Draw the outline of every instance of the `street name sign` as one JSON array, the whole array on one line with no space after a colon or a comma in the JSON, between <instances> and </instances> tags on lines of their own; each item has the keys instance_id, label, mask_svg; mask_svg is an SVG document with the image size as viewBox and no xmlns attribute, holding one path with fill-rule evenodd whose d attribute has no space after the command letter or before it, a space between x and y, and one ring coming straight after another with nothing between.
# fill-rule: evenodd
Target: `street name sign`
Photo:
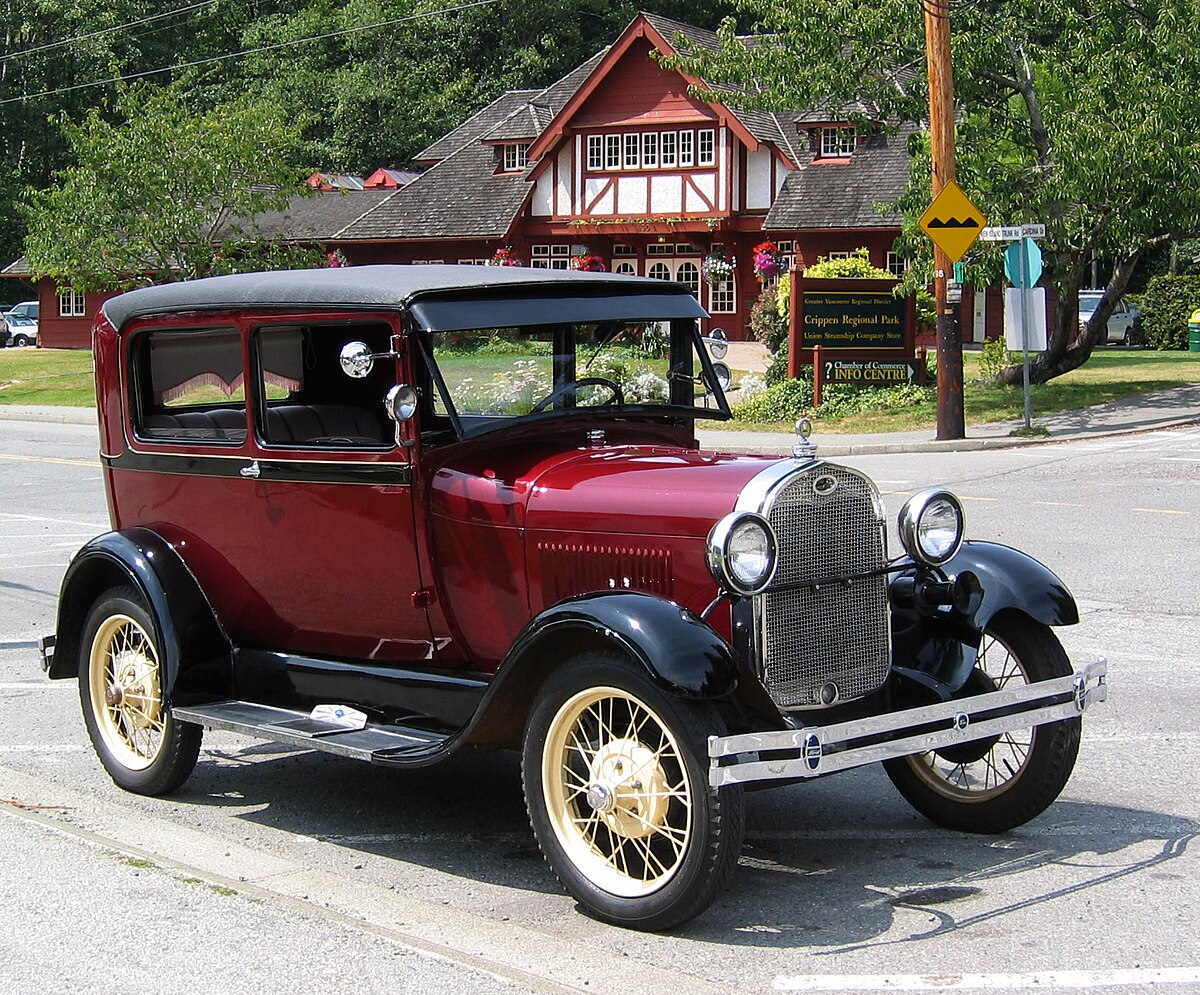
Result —
<instances>
[{"instance_id":1,"label":"street name sign","mask_svg":"<svg viewBox=\"0 0 1200 995\"><path fill-rule=\"evenodd\" d=\"M951 262L958 262L974 242L986 225L987 219L954 181L945 185L919 220L919 225Z\"/></svg>"},{"instance_id":2,"label":"street name sign","mask_svg":"<svg viewBox=\"0 0 1200 995\"><path fill-rule=\"evenodd\" d=\"M1045 238L1045 224L1029 224L1014 226L998 226L986 227L981 230L978 237L983 241L1012 241L1027 238Z\"/></svg>"}]
</instances>

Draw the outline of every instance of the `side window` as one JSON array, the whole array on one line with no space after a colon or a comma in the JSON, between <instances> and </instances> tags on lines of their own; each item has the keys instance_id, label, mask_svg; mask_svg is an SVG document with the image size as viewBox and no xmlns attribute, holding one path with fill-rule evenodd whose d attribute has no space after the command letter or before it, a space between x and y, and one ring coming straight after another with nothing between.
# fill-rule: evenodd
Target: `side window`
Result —
<instances>
[{"instance_id":1,"label":"side window","mask_svg":"<svg viewBox=\"0 0 1200 995\"><path fill-rule=\"evenodd\" d=\"M131 346L135 402L133 406L135 434L142 439L241 444L247 438L243 357L240 333L231 329L171 330L152 330L137 337Z\"/></svg>"},{"instance_id":2,"label":"side window","mask_svg":"<svg viewBox=\"0 0 1200 995\"><path fill-rule=\"evenodd\" d=\"M391 448L395 431L383 412L386 393L396 382L394 362L378 360L368 377L357 379L344 374L339 359L342 347L350 341L364 341L375 354L389 351L391 328L383 323L327 325L279 325L258 327L253 336L259 438L268 446L342 449Z\"/></svg>"}]
</instances>

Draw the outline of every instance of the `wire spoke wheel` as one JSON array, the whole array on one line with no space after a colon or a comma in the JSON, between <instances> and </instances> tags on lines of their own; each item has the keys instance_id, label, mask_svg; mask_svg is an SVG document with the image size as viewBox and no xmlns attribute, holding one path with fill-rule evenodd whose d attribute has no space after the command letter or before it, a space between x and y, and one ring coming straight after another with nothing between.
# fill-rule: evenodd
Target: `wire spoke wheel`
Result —
<instances>
[{"instance_id":1,"label":"wire spoke wheel","mask_svg":"<svg viewBox=\"0 0 1200 995\"><path fill-rule=\"evenodd\" d=\"M543 790L554 831L574 862L598 887L626 898L648 894L663 886L679 868L692 834L692 787L677 743L660 718L645 704L619 688L603 687L582 691L565 702L551 721L542 768Z\"/></svg>"},{"instance_id":2,"label":"wire spoke wheel","mask_svg":"<svg viewBox=\"0 0 1200 995\"><path fill-rule=\"evenodd\" d=\"M675 696L651 681L644 667L613 650L594 650L568 659L542 686L528 720L523 743L522 774L531 825L550 868L587 913L606 922L642 930L664 930L697 916L731 880L740 851L744 816L741 786L711 787L708 780L707 737L725 733L724 719L712 703Z\"/></svg>"},{"instance_id":3,"label":"wire spoke wheel","mask_svg":"<svg viewBox=\"0 0 1200 995\"><path fill-rule=\"evenodd\" d=\"M132 770L143 770L156 759L163 745L164 728L158 657L152 641L139 624L128 615L118 614L110 617L99 627L91 645L89 674L91 695L96 708L99 731L109 749L122 764Z\"/></svg>"},{"instance_id":4,"label":"wire spoke wheel","mask_svg":"<svg viewBox=\"0 0 1200 995\"><path fill-rule=\"evenodd\" d=\"M1020 826L1045 810L1062 791L1072 771L1078 750L1081 728L1080 718L1071 718L884 762L889 777L912 806L939 825L971 832L994 833ZM1071 674L1070 662L1051 629L1026 617L1012 614L995 619L985 632L977 656L975 669L957 697L964 699L997 690L1010 689Z\"/></svg>"},{"instance_id":5,"label":"wire spoke wheel","mask_svg":"<svg viewBox=\"0 0 1200 995\"><path fill-rule=\"evenodd\" d=\"M84 627L79 663L80 695L85 721L92 743L106 770L118 785L136 793L155 795L175 790L189 776L197 760L202 732L199 726L176 721L170 714L163 678L163 663L156 639L156 626L139 592L125 587L109 590L92 608Z\"/></svg>"}]
</instances>

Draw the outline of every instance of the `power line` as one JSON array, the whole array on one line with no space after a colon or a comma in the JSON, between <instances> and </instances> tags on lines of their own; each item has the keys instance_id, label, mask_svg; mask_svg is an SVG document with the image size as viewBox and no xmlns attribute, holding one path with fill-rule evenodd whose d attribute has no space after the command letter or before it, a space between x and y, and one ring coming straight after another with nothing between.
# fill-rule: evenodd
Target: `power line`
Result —
<instances>
[{"instance_id":1,"label":"power line","mask_svg":"<svg viewBox=\"0 0 1200 995\"><path fill-rule=\"evenodd\" d=\"M84 34L41 45L0 56L0 64L29 55L51 50L147 23L215 5L219 0L204 0L197 3L152 15L118 25L100 29Z\"/></svg>"},{"instance_id":2,"label":"power line","mask_svg":"<svg viewBox=\"0 0 1200 995\"><path fill-rule=\"evenodd\" d=\"M471 2L451 7L415 13L392 19L354 26L322 34L200 59L181 64L112 77L107 79L78 84L0 100L2 105L82 90L220 62L235 58L277 50L310 42L319 41L438 15L448 14L496 3L498 0L475 0Z\"/></svg>"}]
</instances>

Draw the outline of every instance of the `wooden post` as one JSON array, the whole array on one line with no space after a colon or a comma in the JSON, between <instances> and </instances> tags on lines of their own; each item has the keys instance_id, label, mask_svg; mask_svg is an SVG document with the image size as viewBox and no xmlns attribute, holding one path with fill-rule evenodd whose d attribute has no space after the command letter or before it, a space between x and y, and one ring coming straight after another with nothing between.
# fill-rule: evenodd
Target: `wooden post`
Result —
<instances>
[{"instance_id":1,"label":"wooden post","mask_svg":"<svg viewBox=\"0 0 1200 995\"><path fill-rule=\"evenodd\" d=\"M813 404L814 408L819 407L822 402L822 367L821 356L822 346L818 344L813 346Z\"/></svg>"},{"instance_id":2,"label":"wooden post","mask_svg":"<svg viewBox=\"0 0 1200 995\"><path fill-rule=\"evenodd\" d=\"M932 198L936 198L944 186L956 178L954 127L953 82L951 60L949 0L923 0L928 67L932 172ZM947 302L947 279L952 266L944 252L935 246L934 259L938 368L937 439L961 439L966 435L963 402L963 365L960 327L953 308Z\"/></svg>"}]
</instances>

